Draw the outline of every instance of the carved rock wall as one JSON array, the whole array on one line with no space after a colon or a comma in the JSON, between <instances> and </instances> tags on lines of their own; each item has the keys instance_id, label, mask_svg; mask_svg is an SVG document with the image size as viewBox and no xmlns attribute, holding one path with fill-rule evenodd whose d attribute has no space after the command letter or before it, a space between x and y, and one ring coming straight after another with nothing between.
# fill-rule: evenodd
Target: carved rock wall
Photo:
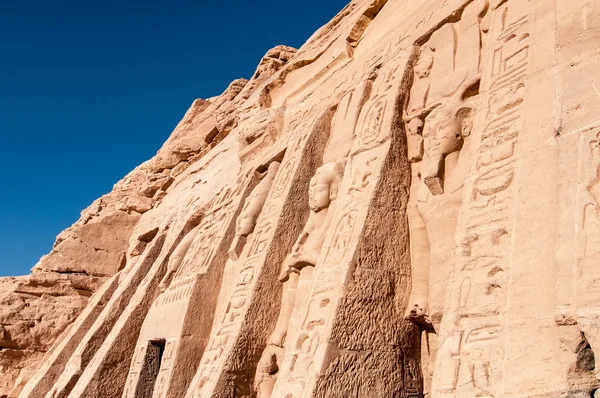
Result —
<instances>
[{"instance_id":1,"label":"carved rock wall","mask_svg":"<svg viewBox=\"0 0 600 398\"><path fill-rule=\"evenodd\" d=\"M0 328L0 395L25 398L92 397L216 398L221 397L296 398L323 397L593 397L600 385L595 356L600 354L600 298L598 291L600 232L600 125L596 116L600 6L593 0L354 0L298 50L280 45L266 53L251 80L235 80L220 97L196 100L157 155L133 171L82 214L82 219L59 236L52 252L43 258L28 277L3 280Z\"/></svg>"}]
</instances>

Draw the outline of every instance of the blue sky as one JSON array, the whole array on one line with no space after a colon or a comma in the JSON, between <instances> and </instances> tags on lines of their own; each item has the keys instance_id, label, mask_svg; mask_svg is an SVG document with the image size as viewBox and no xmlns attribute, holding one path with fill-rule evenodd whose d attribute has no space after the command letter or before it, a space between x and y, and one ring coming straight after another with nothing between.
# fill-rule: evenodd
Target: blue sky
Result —
<instances>
[{"instance_id":1,"label":"blue sky","mask_svg":"<svg viewBox=\"0 0 600 398\"><path fill-rule=\"evenodd\" d=\"M96 198L111 190L113 184L133 168L155 154L195 98L207 98L220 93L237 77L250 77L263 54L271 47L282 44L298 47L319 27L324 24L346 5L349 0L257 1L141 1L137 0L69 1L32 0L27 2L5 1L0 4L0 185L0 276L26 274L42 255L50 250L57 234L78 219L80 212Z\"/></svg>"}]
</instances>

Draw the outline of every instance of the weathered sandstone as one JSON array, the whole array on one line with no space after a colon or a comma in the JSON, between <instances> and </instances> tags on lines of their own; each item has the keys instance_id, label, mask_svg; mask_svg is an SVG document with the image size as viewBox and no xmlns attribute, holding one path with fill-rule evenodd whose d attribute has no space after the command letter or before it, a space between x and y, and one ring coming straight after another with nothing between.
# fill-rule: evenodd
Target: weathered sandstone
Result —
<instances>
[{"instance_id":1,"label":"weathered sandstone","mask_svg":"<svg viewBox=\"0 0 600 398\"><path fill-rule=\"evenodd\" d=\"M287 398L362 397L599 397L600 369L594 358L600 353L600 203L600 24L600 5L594 0L354 0L298 50L278 45L263 57L251 78L233 81L219 97L196 100L155 157L140 165L82 213L81 220L59 235L51 253L41 259L28 277L0 279L0 396L28 398L205 398L230 397Z\"/></svg>"}]
</instances>

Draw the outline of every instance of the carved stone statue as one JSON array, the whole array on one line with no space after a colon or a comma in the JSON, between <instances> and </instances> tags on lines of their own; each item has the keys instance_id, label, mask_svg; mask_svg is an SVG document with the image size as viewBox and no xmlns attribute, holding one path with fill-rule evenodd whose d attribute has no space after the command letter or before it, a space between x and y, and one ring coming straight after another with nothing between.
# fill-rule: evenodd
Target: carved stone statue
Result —
<instances>
[{"instance_id":1,"label":"carved stone statue","mask_svg":"<svg viewBox=\"0 0 600 398\"><path fill-rule=\"evenodd\" d=\"M318 169L316 174L311 180L309 190L309 207L311 211L309 218L302 232L298 238L291 252L286 260L285 268L280 280L285 281L291 272L299 272L306 266L315 266L322 247L325 236L331 220L331 212L328 211L331 204L337 197L339 187L343 173L343 166L338 163L328 163Z\"/></svg>"},{"instance_id":2,"label":"carved stone statue","mask_svg":"<svg viewBox=\"0 0 600 398\"><path fill-rule=\"evenodd\" d=\"M261 212L280 165L280 162L272 162L269 166L268 170L262 181L257 185L249 196L245 200L243 208L236 221L235 237L230 249L229 254L231 260L237 261L247 239L253 233L258 217Z\"/></svg>"},{"instance_id":3,"label":"carved stone statue","mask_svg":"<svg viewBox=\"0 0 600 398\"><path fill-rule=\"evenodd\" d=\"M462 198L462 189L465 176L464 164L461 160L461 151L472 129L473 109L457 101L443 104L434 109L425 119L423 133L423 159L418 166L418 173L413 173L419 181L413 182L412 197L408 212L411 235L411 257L413 273L413 283L410 301L406 317L431 334L433 341L426 334L422 356L426 385L432 373L437 346L437 336L444 308L446 290L453 267L453 251L458 212ZM407 129L410 147L411 125ZM418 126L419 122L412 122L413 126Z\"/></svg>"},{"instance_id":4,"label":"carved stone statue","mask_svg":"<svg viewBox=\"0 0 600 398\"><path fill-rule=\"evenodd\" d=\"M584 221L582 234L585 242L581 251L582 255L578 263L577 276L576 322L581 333L573 341L579 341L579 348L590 347L595 357L595 366L590 363L590 368L594 370L597 379L600 380L600 362L597 358L600 354L600 307L598 303L598 281L597 277L600 252L600 167L596 172L596 178L587 185L586 189L592 200L584 207ZM587 354L581 348L576 350L578 366L582 363L582 357Z\"/></svg>"},{"instance_id":5,"label":"carved stone statue","mask_svg":"<svg viewBox=\"0 0 600 398\"><path fill-rule=\"evenodd\" d=\"M412 289L406 317L424 330L421 359L423 367L425 392L427 396L438 346L437 335L444 310L446 291L453 269L453 255L458 215L462 200L462 188L468 172L464 147L473 127L474 105L477 101L481 71L480 61L488 30L489 0L476 0L465 8L459 21L445 24L433 33L427 42L422 45L414 64L414 76L405 118L408 159L412 165L412 181L407 212L409 220L412 270Z\"/></svg>"},{"instance_id":6,"label":"carved stone statue","mask_svg":"<svg viewBox=\"0 0 600 398\"><path fill-rule=\"evenodd\" d=\"M337 197L344 170L343 163L333 162L321 166L311 180L309 191L309 199L310 215L304 228L292 249L291 253L285 259L280 279L284 284L280 313L273 333L259 363L255 380L259 398L270 398L276 381L278 371L285 352L285 341L288 331L292 330L298 309L302 307L308 294L307 290L310 283L313 271L319 257L327 231L330 226L333 213L332 208Z\"/></svg>"},{"instance_id":7,"label":"carved stone statue","mask_svg":"<svg viewBox=\"0 0 600 398\"><path fill-rule=\"evenodd\" d=\"M239 272L238 266L242 261L245 256L248 249L246 243L251 237L256 226L257 220L264 207L267 197L272 186L280 166L280 162L271 162L264 177L245 200L243 208L236 221L235 237L229 250L229 259L225 265L218 302L220 307L227 303L226 299L228 292L235 284L235 280ZM221 308L218 307L216 313L220 313Z\"/></svg>"},{"instance_id":8,"label":"carved stone statue","mask_svg":"<svg viewBox=\"0 0 600 398\"><path fill-rule=\"evenodd\" d=\"M200 223L188 232L173 252L169 258L167 271L159 284L160 291L165 292L169 286L173 277L181 265L189 249L196 237L201 226Z\"/></svg>"}]
</instances>

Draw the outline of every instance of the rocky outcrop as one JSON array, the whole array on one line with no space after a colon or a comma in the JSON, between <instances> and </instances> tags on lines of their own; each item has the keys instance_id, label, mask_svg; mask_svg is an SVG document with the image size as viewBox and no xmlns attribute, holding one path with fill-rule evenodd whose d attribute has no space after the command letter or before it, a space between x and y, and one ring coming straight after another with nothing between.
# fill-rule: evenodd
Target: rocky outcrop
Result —
<instances>
[{"instance_id":1,"label":"rocky outcrop","mask_svg":"<svg viewBox=\"0 0 600 398\"><path fill-rule=\"evenodd\" d=\"M59 235L51 253L40 260L30 276L1 280L0 393L24 398L245 397L273 398L368 397L587 397L599 395L600 307L598 284L600 257L600 132L594 79L598 71L599 8L587 0L450 0L444 1L354 0L297 51L281 45L267 52L250 80L237 79L218 97L196 100L156 156L139 166L82 214L81 220Z\"/></svg>"},{"instance_id":2,"label":"rocky outcrop","mask_svg":"<svg viewBox=\"0 0 600 398\"><path fill-rule=\"evenodd\" d=\"M57 339L74 320L87 303L87 298L103 282L103 278L80 278L52 273L41 275L33 275L26 277L0 279L0 388L6 395L11 391L15 383L20 384L26 381L46 352L50 349Z\"/></svg>"}]
</instances>

